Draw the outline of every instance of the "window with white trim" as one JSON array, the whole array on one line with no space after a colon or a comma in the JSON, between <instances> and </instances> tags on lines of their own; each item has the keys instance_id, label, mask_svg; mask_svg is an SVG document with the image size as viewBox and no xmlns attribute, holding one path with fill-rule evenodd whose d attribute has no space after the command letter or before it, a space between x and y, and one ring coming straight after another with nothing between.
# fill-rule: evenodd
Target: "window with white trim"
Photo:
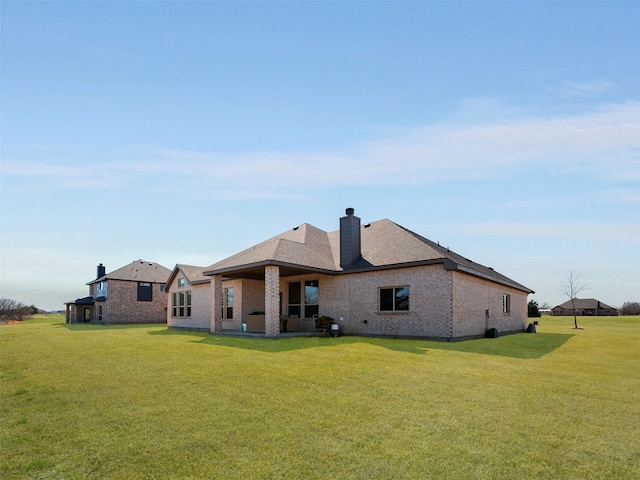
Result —
<instances>
[{"instance_id":1,"label":"window with white trim","mask_svg":"<svg viewBox=\"0 0 640 480\"><path fill-rule=\"evenodd\" d=\"M502 296L502 300L503 314L509 314L510 312L510 295L508 294L503 294Z\"/></svg>"}]
</instances>

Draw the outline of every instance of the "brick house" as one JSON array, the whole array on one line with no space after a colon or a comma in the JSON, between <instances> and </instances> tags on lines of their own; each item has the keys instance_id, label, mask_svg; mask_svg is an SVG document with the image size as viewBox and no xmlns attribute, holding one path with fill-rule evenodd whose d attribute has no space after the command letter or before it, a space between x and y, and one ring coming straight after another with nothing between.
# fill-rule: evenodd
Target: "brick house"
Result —
<instances>
[{"instance_id":1,"label":"brick house","mask_svg":"<svg viewBox=\"0 0 640 480\"><path fill-rule=\"evenodd\" d=\"M156 263L141 260L137 260L106 275L106 268L101 263L97 268L97 278L89 282L89 296L66 303L66 323L94 322L108 324L123 324L162 323L166 322L167 295L165 288L166 281L171 271L165 267Z\"/></svg>"},{"instance_id":2,"label":"brick house","mask_svg":"<svg viewBox=\"0 0 640 480\"><path fill-rule=\"evenodd\" d=\"M177 264L172 271L167 279L166 288L168 295L168 300L166 321L169 327L202 330L209 330L210 316L210 295L211 291L210 284L211 278L203 275L205 267Z\"/></svg>"},{"instance_id":3,"label":"brick house","mask_svg":"<svg viewBox=\"0 0 640 480\"><path fill-rule=\"evenodd\" d=\"M202 276L209 277L209 323L201 317L191 322L167 320L170 326L206 329L213 333L241 329L243 322L252 331L264 332L268 336L277 336L284 330L314 331L314 317L331 316L344 334L455 339L483 336L489 328L495 328L502 333L523 332L527 325L527 297L531 290L488 267L478 264L387 219L364 224L348 208L337 231L327 232L305 223L203 269ZM169 287L173 293L177 274ZM194 289L191 302L196 302Z\"/></svg>"},{"instance_id":4,"label":"brick house","mask_svg":"<svg viewBox=\"0 0 640 480\"><path fill-rule=\"evenodd\" d=\"M581 299L575 298L572 305L572 300L568 300L562 304L557 306L552 309L552 316L574 316L574 304L575 306L575 316L617 316L619 311L615 308L605 304L596 299Z\"/></svg>"}]
</instances>

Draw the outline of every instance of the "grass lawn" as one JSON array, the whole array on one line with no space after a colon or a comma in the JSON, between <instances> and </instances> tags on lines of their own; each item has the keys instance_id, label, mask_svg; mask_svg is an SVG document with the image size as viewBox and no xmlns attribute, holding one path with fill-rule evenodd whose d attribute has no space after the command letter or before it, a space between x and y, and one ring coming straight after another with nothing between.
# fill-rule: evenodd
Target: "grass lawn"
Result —
<instances>
[{"instance_id":1,"label":"grass lawn","mask_svg":"<svg viewBox=\"0 0 640 480\"><path fill-rule=\"evenodd\" d=\"M124 326L66 325L60 315L0 327L0 477L4 479L185 479L189 478L414 479L640 479L640 317L579 318L583 330L572 330L573 318L542 317L537 334L523 334L453 343L348 337L265 340L216 337L201 333L166 330L166 326Z\"/></svg>"}]
</instances>

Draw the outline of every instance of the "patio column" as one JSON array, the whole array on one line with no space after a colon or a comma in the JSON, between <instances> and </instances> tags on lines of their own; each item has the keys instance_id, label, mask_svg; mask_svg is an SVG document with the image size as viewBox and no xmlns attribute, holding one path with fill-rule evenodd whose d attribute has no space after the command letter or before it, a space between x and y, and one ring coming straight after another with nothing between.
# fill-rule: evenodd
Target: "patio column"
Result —
<instances>
[{"instance_id":1,"label":"patio column","mask_svg":"<svg viewBox=\"0 0 640 480\"><path fill-rule=\"evenodd\" d=\"M212 275L211 278L210 317L210 333L214 333L221 332L222 328L222 275Z\"/></svg>"},{"instance_id":2,"label":"patio column","mask_svg":"<svg viewBox=\"0 0 640 480\"><path fill-rule=\"evenodd\" d=\"M279 267L277 266L269 265L265 267L265 332L266 336L278 336L280 332L279 298Z\"/></svg>"}]
</instances>

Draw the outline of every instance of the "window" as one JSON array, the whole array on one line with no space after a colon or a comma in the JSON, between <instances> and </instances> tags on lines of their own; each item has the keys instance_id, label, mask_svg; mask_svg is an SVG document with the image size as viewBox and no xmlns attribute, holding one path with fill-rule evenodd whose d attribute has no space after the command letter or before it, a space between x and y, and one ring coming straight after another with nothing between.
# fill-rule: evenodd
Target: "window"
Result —
<instances>
[{"instance_id":1,"label":"window","mask_svg":"<svg viewBox=\"0 0 640 480\"><path fill-rule=\"evenodd\" d=\"M409 286L382 288L379 291L379 310L385 312L409 311Z\"/></svg>"},{"instance_id":2,"label":"window","mask_svg":"<svg viewBox=\"0 0 640 480\"><path fill-rule=\"evenodd\" d=\"M234 293L233 288L224 289L223 300L223 319L229 320L233 319L233 313Z\"/></svg>"},{"instance_id":3,"label":"window","mask_svg":"<svg viewBox=\"0 0 640 480\"><path fill-rule=\"evenodd\" d=\"M100 305L98 307L98 321L101 322L103 321L103 307L104 306Z\"/></svg>"},{"instance_id":4,"label":"window","mask_svg":"<svg viewBox=\"0 0 640 480\"><path fill-rule=\"evenodd\" d=\"M309 281L305 281L305 297L304 301L305 305L305 318L310 318L319 312L318 302L319 290L319 280L311 280Z\"/></svg>"},{"instance_id":5,"label":"window","mask_svg":"<svg viewBox=\"0 0 640 480\"><path fill-rule=\"evenodd\" d=\"M144 282L138 282L137 295L137 300L143 302L151 302L153 297L152 292L152 284Z\"/></svg>"},{"instance_id":6,"label":"window","mask_svg":"<svg viewBox=\"0 0 640 480\"><path fill-rule=\"evenodd\" d=\"M288 290L288 303L289 301L288 310L290 316L296 316L300 317L301 309L301 286L300 282L290 282Z\"/></svg>"},{"instance_id":7,"label":"window","mask_svg":"<svg viewBox=\"0 0 640 480\"><path fill-rule=\"evenodd\" d=\"M178 295L175 291L172 295L172 315L173 317L177 317L178 315Z\"/></svg>"},{"instance_id":8,"label":"window","mask_svg":"<svg viewBox=\"0 0 640 480\"><path fill-rule=\"evenodd\" d=\"M104 281L100 281L102 282L99 282L98 287L99 290L103 290L104 288Z\"/></svg>"},{"instance_id":9,"label":"window","mask_svg":"<svg viewBox=\"0 0 640 480\"><path fill-rule=\"evenodd\" d=\"M510 295L506 294L502 294L502 299L503 313L505 314L509 314L510 312Z\"/></svg>"},{"instance_id":10,"label":"window","mask_svg":"<svg viewBox=\"0 0 640 480\"><path fill-rule=\"evenodd\" d=\"M304 293L302 290L302 282L291 282L288 286L288 315L307 318L310 318L319 313L319 280L308 280L304 282Z\"/></svg>"},{"instance_id":11,"label":"window","mask_svg":"<svg viewBox=\"0 0 640 480\"><path fill-rule=\"evenodd\" d=\"M192 309L191 310L192 299L192 295L190 290L185 292L176 292L172 293L172 317L191 317Z\"/></svg>"},{"instance_id":12,"label":"window","mask_svg":"<svg viewBox=\"0 0 640 480\"><path fill-rule=\"evenodd\" d=\"M178 287L184 287L185 285L185 280L182 278L178 280Z\"/></svg>"},{"instance_id":13,"label":"window","mask_svg":"<svg viewBox=\"0 0 640 480\"><path fill-rule=\"evenodd\" d=\"M164 284L160 284L160 292L164 292L165 290L166 285Z\"/></svg>"}]
</instances>

